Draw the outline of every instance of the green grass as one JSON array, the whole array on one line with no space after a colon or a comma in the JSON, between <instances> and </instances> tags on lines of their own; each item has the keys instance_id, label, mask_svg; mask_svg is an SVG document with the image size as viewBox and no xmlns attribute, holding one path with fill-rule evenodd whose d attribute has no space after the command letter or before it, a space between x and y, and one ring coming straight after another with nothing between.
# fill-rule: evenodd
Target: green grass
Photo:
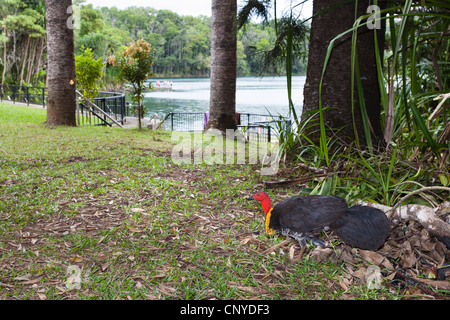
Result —
<instances>
[{"instance_id":1,"label":"green grass","mask_svg":"<svg viewBox=\"0 0 450 320\"><path fill-rule=\"evenodd\" d=\"M8 104L4 103L0 103L0 117L1 121L0 125L6 123L10 124L17 123L30 123L37 124L45 122L46 118L46 110L42 108L30 108L21 106ZM26 108L27 112L24 112L25 108Z\"/></svg>"},{"instance_id":2,"label":"green grass","mask_svg":"<svg viewBox=\"0 0 450 320\"><path fill-rule=\"evenodd\" d=\"M348 275L344 263L318 262L306 255L301 262L289 261L289 248L269 254L260 254L266 249L282 241L282 237L264 235L263 218L259 206L246 200L262 180L252 165L174 165L170 157L172 146L169 133L98 127L45 127L45 110L0 104L0 282L0 299L312 299L396 299L402 296L387 285L380 290L368 290L364 284L354 284L346 292L339 283ZM66 284L70 276L67 272L69 266L79 267L80 288L68 290ZM282 188L281 194L296 192Z\"/></svg>"}]
</instances>

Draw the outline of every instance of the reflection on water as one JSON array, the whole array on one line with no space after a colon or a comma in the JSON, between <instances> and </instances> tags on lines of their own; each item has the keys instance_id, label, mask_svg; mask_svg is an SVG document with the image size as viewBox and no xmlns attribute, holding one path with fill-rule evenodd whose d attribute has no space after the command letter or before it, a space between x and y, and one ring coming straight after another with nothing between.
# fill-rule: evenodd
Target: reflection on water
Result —
<instances>
[{"instance_id":1,"label":"reflection on water","mask_svg":"<svg viewBox=\"0 0 450 320\"><path fill-rule=\"evenodd\" d=\"M262 78L252 77L237 78L236 106L237 112L247 113L264 114L270 113L275 115L280 114L284 116L288 115L288 102L286 84L286 77L266 77ZM171 112L206 112L209 110L210 84L209 78L182 78L178 79L170 79L173 83L173 91L169 92L151 92L145 93L145 103L149 111L149 115L157 114L161 116L165 115ZM303 88L305 81L305 76L295 76L293 79L293 101L296 108L297 114L301 114L301 109L303 102Z\"/></svg>"}]
</instances>

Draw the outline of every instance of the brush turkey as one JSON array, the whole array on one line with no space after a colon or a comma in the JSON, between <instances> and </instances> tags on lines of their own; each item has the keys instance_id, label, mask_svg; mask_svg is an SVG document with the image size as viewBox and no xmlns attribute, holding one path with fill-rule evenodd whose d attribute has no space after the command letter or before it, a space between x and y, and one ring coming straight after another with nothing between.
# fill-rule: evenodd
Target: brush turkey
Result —
<instances>
[{"instance_id":1,"label":"brush turkey","mask_svg":"<svg viewBox=\"0 0 450 320\"><path fill-rule=\"evenodd\" d=\"M267 234L272 234L276 231L283 235L296 239L303 248L307 241L319 246L324 246L326 242L315 236L323 231L332 230L341 240L350 245L367 250L377 250L383 245L390 233L390 223L384 212L368 206L354 206L349 208L345 200L341 198L333 196L305 195L298 195L287 199L277 204L272 209L270 197L265 192L258 192L248 199L260 201L266 217L265 228Z\"/></svg>"}]
</instances>

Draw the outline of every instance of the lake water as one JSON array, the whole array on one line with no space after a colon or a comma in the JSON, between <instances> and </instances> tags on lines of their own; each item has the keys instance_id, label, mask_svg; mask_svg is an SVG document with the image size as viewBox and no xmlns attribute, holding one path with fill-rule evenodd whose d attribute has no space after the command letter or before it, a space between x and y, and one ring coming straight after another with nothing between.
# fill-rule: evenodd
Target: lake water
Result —
<instances>
[{"instance_id":1,"label":"lake water","mask_svg":"<svg viewBox=\"0 0 450 320\"><path fill-rule=\"evenodd\" d=\"M289 110L287 92L286 77L241 77L237 79L236 104L236 111L243 113L266 114L281 115L286 116ZM180 78L178 79L160 79L163 80L170 80L173 84L173 90L170 92L156 92L156 91L145 93L145 104L149 111L150 116L156 113L160 117L172 112L209 112L210 82L209 78ZM297 114L301 114L303 99L303 88L305 81L305 76L295 76L293 79L293 102L296 108ZM152 82L157 80L152 78Z\"/></svg>"}]
</instances>

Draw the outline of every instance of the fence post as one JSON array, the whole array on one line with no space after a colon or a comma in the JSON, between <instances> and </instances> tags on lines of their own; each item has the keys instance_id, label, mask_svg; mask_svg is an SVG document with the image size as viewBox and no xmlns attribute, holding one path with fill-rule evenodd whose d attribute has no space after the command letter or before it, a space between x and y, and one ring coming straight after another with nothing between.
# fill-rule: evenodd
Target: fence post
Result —
<instances>
[{"instance_id":1,"label":"fence post","mask_svg":"<svg viewBox=\"0 0 450 320\"><path fill-rule=\"evenodd\" d=\"M45 108L45 87L42 87L42 98L43 108Z\"/></svg>"},{"instance_id":2,"label":"fence post","mask_svg":"<svg viewBox=\"0 0 450 320\"><path fill-rule=\"evenodd\" d=\"M269 126L271 125L267 126L268 130L268 141L270 144L271 140L271 126Z\"/></svg>"},{"instance_id":3,"label":"fence post","mask_svg":"<svg viewBox=\"0 0 450 320\"><path fill-rule=\"evenodd\" d=\"M29 88L27 85L26 90L27 107L28 105L29 107L29 99L30 101L29 92Z\"/></svg>"},{"instance_id":4,"label":"fence post","mask_svg":"<svg viewBox=\"0 0 450 320\"><path fill-rule=\"evenodd\" d=\"M174 125L174 114L175 113L171 112L171 131L173 131Z\"/></svg>"},{"instance_id":5,"label":"fence post","mask_svg":"<svg viewBox=\"0 0 450 320\"><path fill-rule=\"evenodd\" d=\"M106 98L102 98L102 108L105 113L107 112L106 109ZM106 122L107 117L106 119L106 114L105 116L104 114L103 118Z\"/></svg>"},{"instance_id":6,"label":"fence post","mask_svg":"<svg viewBox=\"0 0 450 320\"><path fill-rule=\"evenodd\" d=\"M126 111L125 102L125 96L124 94L121 98L121 111L122 119L122 123L123 125L123 120L126 115L125 116Z\"/></svg>"}]
</instances>

